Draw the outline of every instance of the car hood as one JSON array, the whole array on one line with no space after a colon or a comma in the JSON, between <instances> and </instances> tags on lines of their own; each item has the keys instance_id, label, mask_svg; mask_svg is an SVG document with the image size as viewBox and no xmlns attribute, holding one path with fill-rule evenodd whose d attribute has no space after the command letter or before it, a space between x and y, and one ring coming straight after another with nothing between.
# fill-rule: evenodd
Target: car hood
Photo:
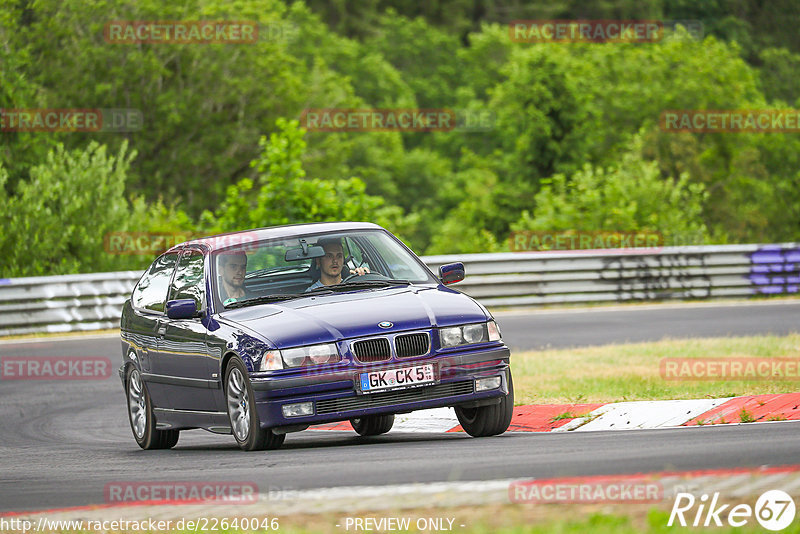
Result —
<instances>
[{"instance_id":1,"label":"car hood","mask_svg":"<svg viewBox=\"0 0 800 534\"><path fill-rule=\"evenodd\" d=\"M404 286L304 297L290 301L246 307L223 312L220 317L233 326L241 326L264 337L278 348L283 348L414 329L422 329L485 321L490 317L483 307L471 298L457 291L441 286L436 287ZM387 329L380 328L377 323L389 321L394 325Z\"/></svg>"}]
</instances>

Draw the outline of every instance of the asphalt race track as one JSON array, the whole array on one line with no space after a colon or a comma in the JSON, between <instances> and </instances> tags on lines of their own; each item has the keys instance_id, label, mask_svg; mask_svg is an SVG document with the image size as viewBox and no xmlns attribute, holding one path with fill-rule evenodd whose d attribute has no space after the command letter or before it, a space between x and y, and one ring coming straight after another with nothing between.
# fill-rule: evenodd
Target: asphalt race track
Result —
<instances>
[{"instance_id":1,"label":"asphalt race track","mask_svg":"<svg viewBox=\"0 0 800 534\"><path fill-rule=\"evenodd\" d=\"M103 337L0 343L0 358L12 356L108 356L115 365L110 379L87 381L2 381L0 394L0 511L34 510L103 503L105 483L133 481L222 481L255 482L261 491L421 482L564 476L796 464L800 458L800 422L652 430L552 434L510 433L494 438L473 439L463 434L392 434L366 439L347 432L308 431L289 435L282 450L244 454L230 437L198 431L184 432L175 450L142 452L134 442L127 419L125 400L115 369L121 357L118 338ZM497 319L511 348L561 347L668 338L800 332L800 302L779 302L682 308L678 307L498 314Z\"/></svg>"},{"instance_id":2,"label":"asphalt race track","mask_svg":"<svg viewBox=\"0 0 800 534\"><path fill-rule=\"evenodd\" d=\"M800 331L800 300L779 301L735 302L722 304L708 303L685 305L622 306L601 308L585 308L562 311L538 311L531 313L509 312L498 313L496 317L506 343L513 349L560 348L599 345L615 343L657 341L666 338L728 337L772 334L783 335Z\"/></svg>"}]
</instances>

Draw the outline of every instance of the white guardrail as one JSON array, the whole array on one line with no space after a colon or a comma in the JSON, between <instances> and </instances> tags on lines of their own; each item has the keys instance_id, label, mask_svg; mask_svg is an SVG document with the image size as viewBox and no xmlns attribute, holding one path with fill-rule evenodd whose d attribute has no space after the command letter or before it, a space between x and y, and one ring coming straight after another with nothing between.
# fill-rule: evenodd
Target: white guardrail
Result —
<instances>
[{"instance_id":1,"label":"white guardrail","mask_svg":"<svg viewBox=\"0 0 800 534\"><path fill-rule=\"evenodd\" d=\"M428 256L422 258L434 272L443 264L462 260L466 268L467 278L454 287L475 298L488 307L525 306L550 304L682 299L699 299L798 294L800 286L800 242L764 245L727 245L680 247L667 247L660 249L596 250L561 252L532 252ZM7 279L0 279L0 335L91 330L117 327L122 306L141 274L137 271Z\"/></svg>"}]
</instances>

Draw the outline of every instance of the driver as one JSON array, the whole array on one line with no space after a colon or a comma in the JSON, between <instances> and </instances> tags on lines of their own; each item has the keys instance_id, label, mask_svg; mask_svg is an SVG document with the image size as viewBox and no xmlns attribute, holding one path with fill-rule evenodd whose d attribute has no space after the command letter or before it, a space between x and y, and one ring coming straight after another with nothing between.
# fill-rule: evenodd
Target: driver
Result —
<instances>
[{"instance_id":1,"label":"driver","mask_svg":"<svg viewBox=\"0 0 800 534\"><path fill-rule=\"evenodd\" d=\"M219 255L219 265L221 273L221 283L219 289L220 298L225 305L230 301L235 301L252 297L252 295L246 288L244 284L247 264L247 255L241 251L235 252L224 252Z\"/></svg>"},{"instance_id":2,"label":"driver","mask_svg":"<svg viewBox=\"0 0 800 534\"><path fill-rule=\"evenodd\" d=\"M317 244L323 247L325 251L325 256L313 259L320 272L320 278L305 290L310 291L317 288L341 283L342 279L341 273L344 265L344 258L342 242L340 238L329 238L325 239L320 239ZM354 274L361 276L370 272L368 267L359 267L351 271L351 275Z\"/></svg>"}]
</instances>

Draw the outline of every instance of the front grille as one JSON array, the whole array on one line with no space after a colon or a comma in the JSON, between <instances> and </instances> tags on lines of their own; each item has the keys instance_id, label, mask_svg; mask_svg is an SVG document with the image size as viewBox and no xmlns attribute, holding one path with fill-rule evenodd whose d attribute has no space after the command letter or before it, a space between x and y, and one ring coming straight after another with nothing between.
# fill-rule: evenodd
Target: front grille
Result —
<instances>
[{"instance_id":1,"label":"front grille","mask_svg":"<svg viewBox=\"0 0 800 534\"><path fill-rule=\"evenodd\" d=\"M316 403L316 413L320 415L342 412L353 410L389 406L461 395L465 395L473 393L475 383L471 380L459 382L387 392L323 400Z\"/></svg>"},{"instance_id":2,"label":"front grille","mask_svg":"<svg viewBox=\"0 0 800 534\"><path fill-rule=\"evenodd\" d=\"M353 343L352 347L355 355L360 362L372 362L389 360L391 356L390 345L388 339L384 338L373 338L375 339L360 340Z\"/></svg>"},{"instance_id":3,"label":"front grille","mask_svg":"<svg viewBox=\"0 0 800 534\"><path fill-rule=\"evenodd\" d=\"M397 357L410 357L423 355L428 352L429 339L427 333L413 333L415 334L400 335L395 338L395 347Z\"/></svg>"}]
</instances>

